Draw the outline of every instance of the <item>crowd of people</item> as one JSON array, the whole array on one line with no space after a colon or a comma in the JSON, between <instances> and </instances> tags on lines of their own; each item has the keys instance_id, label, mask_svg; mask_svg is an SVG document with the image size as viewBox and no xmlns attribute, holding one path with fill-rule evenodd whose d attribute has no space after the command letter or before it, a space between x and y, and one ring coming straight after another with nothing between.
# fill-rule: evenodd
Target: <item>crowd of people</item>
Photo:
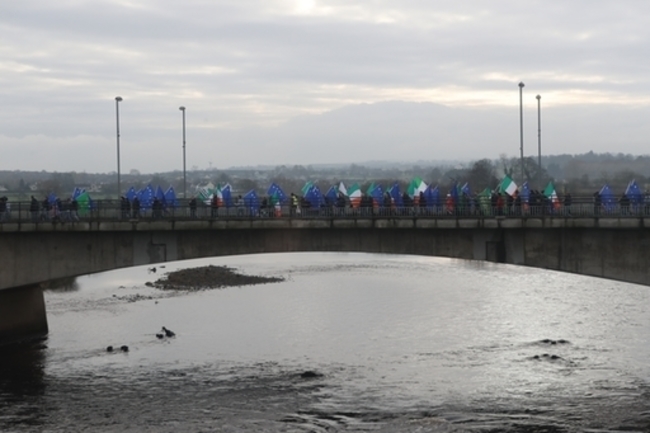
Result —
<instances>
[{"instance_id":1,"label":"crowd of people","mask_svg":"<svg viewBox=\"0 0 650 433\"><path fill-rule=\"evenodd\" d=\"M79 208L78 202L72 197L69 198L64 201L58 198L52 201L47 197L43 200L41 202L32 195L30 199L29 211L30 213L32 222L44 222L48 221L73 222L80 221L78 212Z\"/></svg>"},{"instance_id":2,"label":"crowd of people","mask_svg":"<svg viewBox=\"0 0 650 433\"><path fill-rule=\"evenodd\" d=\"M192 219L227 217L254 217L267 218L287 216L291 217L338 216L489 216L512 216L545 215L572 216L577 205L579 215L616 215L625 216L640 215L645 216L650 215L650 192L632 198L623 193L616 201L611 196L603 197L600 192L593 193L593 197L581 197L575 201L569 191L561 197L549 197L538 190L531 190L525 200L517 193L510 195L496 190L489 194L473 194L463 193L432 198L421 192L412 196L406 192L396 197L385 191L380 198L365 194L353 199L339 192L335 198L323 196L316 204L306 197L291 193L284 201L272 196L257 198L252 202L239 195L228 204L215 195L208 200L199 199L195 196L188 200L170 206L155 196L150 204L143 205L137 196L129 200L126 196L119 197L119 219L183 217ZM80 222L79 203L72 196L64 200L47 197L40 201L31 195L29 206L31 222ZM101 201L94 204L95 215L115 216L115 201ZM0 223L11 220L11 205L7 197L0 197Z\"/></svg>"}]
</instances>

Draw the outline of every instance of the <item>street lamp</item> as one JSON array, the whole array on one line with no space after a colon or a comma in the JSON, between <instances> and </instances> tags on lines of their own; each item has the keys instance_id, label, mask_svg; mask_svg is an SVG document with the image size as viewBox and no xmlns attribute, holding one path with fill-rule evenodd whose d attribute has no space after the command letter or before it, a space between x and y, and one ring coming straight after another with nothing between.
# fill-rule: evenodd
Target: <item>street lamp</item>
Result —
<instances>
[{"instance_id":1,"label":"street lamp","mask_svg":"<svg viewBox=\"0 0 650 433\"><path fill-rule=\"evenodd\" d=\"M121 191L120 167L120 138L119 115L119 103L124 99L120 96L115 96L116 112L116 121L117 143L117 186L118 198L120 197Z\"/></svg>"},{"instance_id":2,"label":"street lamp","mask_svg":"<svg viewBox=\"0 0 650 433\"><path fill-rule=\"evenodd\" d=\"M185 117L185 113L186 107L182 106L178 108L182 113L182 130L183 146L182 144L183 152L183 198L186 199L186 142L186 138Z\"/></svg>"},{"instance_id":3,"label":"street lamp","mask_svg":"<svg viewBox=\"0 0 650 433\"><path fill-rule=\"evenodd\" d=\"M524 183L524 171L523 136L523 88L525 85L522 81L518 84L520 92L520 145L521 167L521 182Z\"/></svg>"},{"instance_id":4,"label":"street lamp","mask_svg":"<svg viewBox=\"0 0 650 433\"><path fill-rule=\"evenodd\" d=\"M538 183L541 188L542 165L541 162L541 96L537 95L536 97L538 105L538 165L539 173L538 178L539 176Z\"/></svg>"}]
</instances>

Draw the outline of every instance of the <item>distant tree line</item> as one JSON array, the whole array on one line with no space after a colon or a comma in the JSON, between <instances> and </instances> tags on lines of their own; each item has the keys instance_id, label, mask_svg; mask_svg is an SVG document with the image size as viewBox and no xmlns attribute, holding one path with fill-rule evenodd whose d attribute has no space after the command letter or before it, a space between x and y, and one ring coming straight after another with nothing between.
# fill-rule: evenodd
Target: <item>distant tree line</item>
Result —
<instances>
[{"instance_id":1,"label":"distant tree line","mask_svg":"<svg viewBox=\"0 0 650 433\"><path fill-rule=\"evenodd\" d=\"M289 192L299 192L306 182L310 181L325 187L342 181L347 184L358 183L363 190L373 182L389 186L396 181L405 187L414 177L419 177L429 184L439 185L442 191L456 183L468 183L473 190L496 187L506 173L521 185L522 160L516 157L503 156L495 160L487 159L457 164L430 162L420 162L411 165L386 163L314 165L283 165L272 167L241 167L228 169L192 170L187 173L187 184L188 196L199 187L210 183L214 185L230 183L234 191L245 192L255 188L262 194L273 181ZM642 189L650 189L650 156L635 156L627 154L597 154L590 152L582 155L555 155L543 156L541 168L536 157L524 158L523 167L524 178L532 189L542 189L551 180L560 194L570 192L574 195L590 195L606 184L616 191L623 191L633 178ZM17 199L25 199L32 195L43 195L52 192L63 197L72 192L75 187L101 186L101 191L94 195L98 198L118 196L116 173L34 172L16 170L12 171L0 171L0 185L4 190L0 195L9 195ZM135 169L121 176L122 188L134 187L139 190L149 184L164 187L172 186L179 195L183 190L183 177L180 171L150 174L143 174Z\"/></svg>"}]
</instances>

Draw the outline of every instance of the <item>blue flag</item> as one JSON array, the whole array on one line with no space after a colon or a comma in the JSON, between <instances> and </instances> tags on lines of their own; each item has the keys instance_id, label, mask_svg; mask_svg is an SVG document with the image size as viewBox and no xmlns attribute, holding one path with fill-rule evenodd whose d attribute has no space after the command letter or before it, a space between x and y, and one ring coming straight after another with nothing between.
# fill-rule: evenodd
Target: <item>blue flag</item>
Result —
<instances>
[{"instance_id":1,"label":"blue flag","mask_svg":"<svg viewBox=\"0 0 650 433\"><path fill-rule=\"evenodd\" d=\"M402 207L403 205L403 200L398 181L397 183L396 181L391 188L390 187L389 193L394 203L397 207Z\"/></svg>"},{"instance_id":2,"label":"blue flag","mask_svg":"<svg viewBox=\"0 0 650 433\"><path fill-rule=\"evenodd\" d=\"M75 199L85 192L85 189L77 187L75 187L72 194L72 198Z\"/></svg>"},{"instance_id":3,"label":"blue flag","mask_svg":"<svg viewBox=\"0 0 650 433\"><path fill-rule=\"evenodd\" d=\"M130 201L132 202L133 200L137 195L137 194L134 187L130 187L126 194L126 198Z\"/></svg>"},{"instance_id":4,"label":"blue flag","mask_svg":"<svg viewBox=\"0 0 650 433\"><path fill-rule=\"evenodd\" d=\"M233 205L231 186L227 183L221 190L222 194L222 198L226 207L232 207Z\"/></svg>"},{"instance_id":5,"label":"blue flag","mask_svg":"<svg viewBox=\"0 0 650 433\"><path fill-rule=\"evenodd\" d=\"M271 204L275 204L276 202L283 203L287 202L287 196L283 191L276 183L272 183L267 192L267 194L270 198Z\"/></svg>"},{"instance_id":6,"label":"blue flag","mask_svg":"<svg viewBox=\"0 0 650 433\"><path fill-rule=\"evenodd\" d=\"M439 189L437 185L433 188L429 185L425 191L424 194L428 208L439 207L441 203Z\"/></svg>"},{"instance_id":7,"label":"blue flag","mask_svg":"<svg viewBox=\"0 0 650 433\"><path fill-rule=\"evenodd\" d=\"M530 191L529 186L527 181L521 185L519 192L519 196L521 200L521 203L529 203L530 195Z\"/></svg>"},{"instance_id":8,"label":"blue flag","mask_svg":"<svg viewBox=\"0 0 650 433\"><path fill-rule=\"evenodd\" d=\"M337 186L333 186L329 188L329 189L325 195L325 196L330 203L335 203L338 197L338 188Z\"/></svg>"},{"instance_id":9,"label":"blue flag","mask_svg":"<svg viewBox=\"0 0 650 433\"><path fill-rule=\"evenodd\" d=\"M151 185L149 185L136 193L137 195L142 209L150 209L152 206L153 200L155 193Z\"/></svg>"},{"instance_id":10,"label":"blue flag","mask_svg":"<svg viewBox=\"0 0 650 433\"><path fill-rule=\"evenodd\" d=\"M255 190L251 190L243 196L244 205L250 210L250 215L255 215L260 206L258 195L256 194Z\"/></svg>"},{"instance_id":11,"label":"blue flag","mask_svg":"<svg viewBox=\"0 0 650 433\"><path fill-rule=\"evenodd\" d=\"M629 198L631 203L636 204L643 203L643 194L635 180L632 180L628 185L625 191L625 195Z\"/></svg>"},{"instance_id":12,"label":"blue flag","mask_svg":"<svg viewBox=\"0 0 650 433\"><path fill-rule=\"evenodd\" d=\"M307 192L305 193L304 198L308 200L313 208L319 208L324 201L323 196L319 188L315 185L311 185Z\"/></svg>"},{"instance_id":13,"label":"blue flag","mask_svg":"<svg viewBox=\"0 0 650 433\"><path fill-rule=\"evenodd\" d=\"M375 185L373 189L370 193L371 198L373 199L374 205L375 206L377 207L383 205L383 188L379 185Z\"/></svg>"},{"instance_id":14,"label":"blue flag","mask_svg":"<svg viewBox=\"0 0 650 433\"><path fill-rule=\"evenodd\" d=\"M613 209L615 206L616 200L612 192L610 187L606 184L600 190L601 203L604 207L609 210Z\"/></svg>"},{"instance_id":15,"label":"blue flag","mask_svg":"<svg viewBox=\"0 0 650 433\"><path fill-rule=\"evenodd\" d=\"M161 187L159 186L158 186L156 191L155 196L163 205L164 208L166 206L166 202L165 195Z\"/></svg>"},{"instance_id":16,"label":"blue flag","mask_svg":"<svg viewBox=\"0 0 650 433\"><path fill-rule=\"evenodd\" d=\"M172 207L176 207L178 206L178 202L176 197L175 192L172 186L170 186L166 192L164 194L165 204L166 202L168 206Z\"/></svg>"}]
</instances>

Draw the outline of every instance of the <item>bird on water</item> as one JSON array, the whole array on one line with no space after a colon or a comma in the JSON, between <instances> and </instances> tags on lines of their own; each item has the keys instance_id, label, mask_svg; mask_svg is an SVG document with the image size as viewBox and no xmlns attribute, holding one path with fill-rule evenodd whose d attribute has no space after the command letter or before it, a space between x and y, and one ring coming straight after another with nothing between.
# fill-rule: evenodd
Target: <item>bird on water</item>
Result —
<instances>
[{"instance_id":1,"label":"bird on water","mask_svg":"<svg viewBox=\"0 0 650 433\"><path fill-rule=\"evenodd\" d=\"M162 329L164 332L166 337L174 337L175 335L176 334L172 331L163 326Z\"/></svg>"}]
</instances>

